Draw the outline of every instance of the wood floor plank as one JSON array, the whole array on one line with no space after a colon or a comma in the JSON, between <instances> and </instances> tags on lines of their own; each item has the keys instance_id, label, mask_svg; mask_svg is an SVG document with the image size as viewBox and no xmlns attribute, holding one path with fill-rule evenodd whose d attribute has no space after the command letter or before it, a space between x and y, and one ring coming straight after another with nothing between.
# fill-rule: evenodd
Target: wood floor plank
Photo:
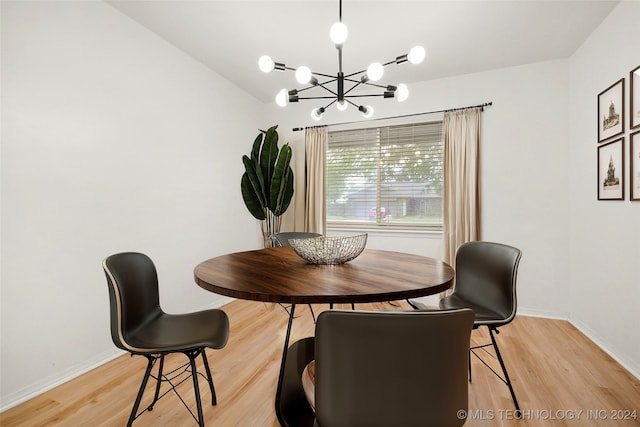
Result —
<instances>
[{"instance_id":1,"label":"wood floor plank","mask_svg":"<svg viewBox=\"0 0 640 427\"><path fill-rule=\"evenodd\" d=\"M476 359L472 360L472 381L469 386L469 411L466 426L480 427L579 426L640 426L640 382L569 323L564 321L518 316L511 324L501 328L497 338L525 418L516 420L512 401L507 387ZM230 341L225 349L207 352L213 375L219 404L211 407L211 396L205 380L199 381L206 425L277 427L274 398L280 360L288 316L282 307L276 304L237 300L223 307L230 319ZM63 426L120 426L125 425L146 365L146 358L124 355L54 389L0 414L0 425L8 427ZM169 394L158 402L153 411L144 413L133 426L194 426L195 421L174 395ZM292 332L292 341L313 334L313 322L307 305L298 305ZM406 303L357 304L357 309L407 309ZM195 410L191 380L178 387L186 402ZM178 366L186 361L186 357L172 354L166 361L167 368ZM485 342L489 337L485 330L473 331L472 338L473 343ZM152 390L150 385L143 401L150 402ZM313 309L317 313L329 307L317 305ZM628 416L628 420L613 419Z\"/></svg>"}]
</instances>

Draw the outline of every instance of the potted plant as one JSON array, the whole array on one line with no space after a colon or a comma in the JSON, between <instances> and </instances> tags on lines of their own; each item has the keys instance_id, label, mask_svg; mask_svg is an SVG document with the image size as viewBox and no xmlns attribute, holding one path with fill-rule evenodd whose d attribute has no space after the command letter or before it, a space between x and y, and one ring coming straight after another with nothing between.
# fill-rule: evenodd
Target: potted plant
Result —
<instances>
[{"instance_id":1,"label":"potted plant","mask_svg":"<svg viewBox=\"0 0 640 427\"><path fill-rule=\"evenodd\" d=\"M275 236L280 230L281 215L285 213L292 199L294 191L293 187L294 175L290 165L292 154L291 148L288 143L278 149L278 140L277 125L271 127L266 131L261 130L254 141L250 158L246 154L242 158L245 169L241 182L241 189L244 202L251 214L257 219L263 222L261 224L265 248L276 246L276 240Z\"/></svg>"}]
</instances>

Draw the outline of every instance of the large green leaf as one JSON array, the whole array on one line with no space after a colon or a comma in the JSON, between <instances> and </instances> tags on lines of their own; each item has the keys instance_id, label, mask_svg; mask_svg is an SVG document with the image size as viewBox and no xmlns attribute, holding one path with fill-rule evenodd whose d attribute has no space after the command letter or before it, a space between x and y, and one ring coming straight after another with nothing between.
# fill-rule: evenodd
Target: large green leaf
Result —
<instances>
[{"instance_id":1,"label":"large green leaf","mask_svg":"<svg viewBox=\"0 0 640 427\"><path fill-rule=\"evenodd\" d=\"M263 210L267 206L267 202L265 197L264 184L260 169L248 156L244 155L242 159L244 164L246 173L250 182L252 188L255 193L258 200Z\"/></svg>"},{"instance_id":2,"label":"large green leaf","mask_svg":"<svg viewBox=\"0 0 640 427\"><path fill-rule=\"evenodd\" d=\"M265 178L262 173L262 171L258 161L252 161L254 171L258 179L261 197L262 203L265 208L268 202L267 198L267 194Z\"/></svg>"},{"instance_id":3,"label":"large green leaf","mask_svg":"<svg viewBox=\"0 0 640 427\"><path fill-rule=\"evenodd\" d=\"M282 197L281 201L279 203L278 211L277 216L284 214L288 208L292 199L294 192L294 176L293 171L290 166L288 169L287 175L285 179L285 188Z\"/></svg>"},{"instance_id":4,"label":"large green leaf","mask_svg":"<svg viewBox=\"0 0 640 427\"><path fill-rule=\"evenodd\" d=\"M263 139L263 132L259 133L253 143L251 154L251 159L254 163L259 164L260 147L261 147Z\"/></svg>"},{"instance_id":5,"label":"large green leaf","mask_svg":"<svg viewBox=\"0 0 640 427\"><path fill-rule=\"evenodd\" d=\"M277 144L278 140L277 125L268 129L265 135L260 156L260 166L262 170L262 174L265 180L266 200L269 201L270 197L271 182L275 165L278 155L278 148Z\"/></svg>"},{"instance_id":6,"label":"large green leaf","mask_svg":"<svg viewBox=\"0 0 640 427\"><path fill-rule=\"evenodd\" d=\"M245 204L250 212L256 219L261 220L265 220L266 216L265 209L261 205L260 201L257 196L250 181L248 174L245 172L242 177L241 182L241 190L243 199Z\"/></svg>"},{"instance_id":7,"label":"large green leaf","mask_svg":"<svg viewBox=\"0 0 640 427\"><path fill-rule=\"evenodd\" d=\"M286 185L286 180L292 155L292 151L289 145L285 144L280 151L274 169L271 182L270 197L268 205L271 211L278 215L276 212L279 211Z\"/></svg>"}]
</instances>

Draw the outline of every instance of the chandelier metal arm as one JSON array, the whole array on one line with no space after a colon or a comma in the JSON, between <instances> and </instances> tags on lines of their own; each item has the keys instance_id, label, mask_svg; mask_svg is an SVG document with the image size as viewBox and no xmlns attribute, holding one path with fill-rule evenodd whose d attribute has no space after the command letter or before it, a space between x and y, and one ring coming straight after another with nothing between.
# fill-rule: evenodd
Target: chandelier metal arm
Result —
<instances>
[{"instance_id":1,"label":"chandelier metal arm","mask_svg":"<svg viewBox=\"0 0 640 427\"><path fill-rule=\"evenodd\" d=\"M292 92L295 91L295 93L297 93L305 91L311 89L312 89L316 86L310 85L312 86L305 87L301 89L298 89L292 91Z\"/></svg>"},{"instance_id":2,"label":"chandelier metal arm","mask_svg":"<svg viewBox=\"0 0 640 427\"><path fill-rule=\"evenodd\" d=\"M363 82L359 81L351 80L349 79L348 81L356 83L353 86L345 92L344 95L346 95L361 84Z\"/></svg>"},{"instance_id":3,"label":"chandelier metal arm","mask_svg":"<svg viewBox=\"0 0 640 427\"><path fill-rule=\"evenodd\" d=\"M345 79L347 78L344 79L350 82L356 83L356 84L352 89L356 87L357 85L362 84L363 84L380 88L385 89L389 86L387 85L383 85L372 83L368 81L357 80L351 79Z\"/></svg>"},{"instance_id":4,"label":"chandelier metal arm","mask_svg":"<svg viewBox=\"0 0 640 427\"><path fill-rule=\"evenodd\" d=\"M371 86L383 89L387 89L389 85L381 85L373 83L367 82L362 82L361 84L369 86Z\"/></svg>"},{"instance_id":5,"label":"chandelier metal arm","mask_svg":"<svg viewBox=\"0 0 640 427\"><path fill-rule=\"evenodd\" d=\"M371 97L382 97L385 95L383 94L358 94L356 95L349 95L347 98L345 95L345 99L348 98L352 98Z\"/></svg>"},{"instance_id":6,"label":"chandelier metal arm","mask_svg":"<svg viewBox=\"0 0 640 427\"><path fill-rule=\"evenodd\" d=\"M346 79L350 77L352 77L356 75L366 73L366 69L363 70L349 74L344 76L345 78Z\"/></svg>"},{"instance_id":7,"label":"chandelier metal arm","mask_svg":"<svg viewBox=\"0 0 640 427\"><path fill-rule=\"evenodd\" d=\"M320 76L333 79L332 81L337 79L335 75L331 75L322 73L318 73L314 71L312 71L312 74L318 76ZM325 84L327 83L326 81Z\"/></svg>"},{"instance_id":8,"label":"chandelier metal arm","mask_svg":"<svg viewBox=\"0 0 640 427\"><path fill-rule=\"evenodd\" d=\"M320 99L336 99L336 97L334 96L314 96L310 97L298 97L299 100L303 100Z\"/></svg>"},{"instance_id":9,"label":"chandelier metal arm","mask_svg":"<svg viewBox=\"0 0 640 427\"><path fill-rule=\"evenodd\" d=\"M338 93L337 93L330 89L324 86L324 85L320 83L317 85L321 87L330 93L333 94L334 97L339 96Z\"/></svg>"},{"instance_id":10,"label":"chandelier metal arm","mask_svg":"<svg viewBox=\"0 0 640 427\"><path fill-rule=\"evenodd\" d=\"M335 103L336 101L337 103L337 99L334 94L334 96L319 96L303 97L299 97L296 99L301 100L324 99L333 99ZM350 98L371 97L384 97L384 94L356 94L358 95L354 95L344 96L344 99L347 100Z\"/></svg>"},{"instance_id":11,"label":"chandelier metal arm","mask_svg":"<svg viewBox=\"0 0 640 427\"><path fill-rule=\"evenodd\" d=\"M280 63L275 63L281 65L281 67L276 69L283 71L287 70L295 72L297 68L293 68ZM323 77L336 79L337 78L333 75L326 74L313 71L312 70L312 74L317 76L321 76Z\"/></svg>"},{"instance_id":12,"label":"chandelier metal arm","mask_svg":"<svg viewBox=\"0 0 640 427\"><path fill-rule=\"evenodd\" d=\"M316 88L314 87L320 86L326 89L324 86L337 80L338 79L334 77L336 76L329 76L327 77L332 77L332 79L321 83L319 82L314 85L312 85L305 87L301 89L298 89L295 91L300 92L306 90Z\"/></svg>"},{"instance_id":13,"label":"chandelier metal arm","mask_svg":"<svg viewBox=\"0 0 640 427\"><path fill-rule=\"evenodd\" d=\"M357 108L361 107L360 106L356 104L347 98L345 98L346 103L347 102L353 106Z\"/></svg>"},{"instance_id":14,"label":"chandelier metal arm","mask_svg":"<svg viewBox=\"0 0 640 427\"><path fill-rule=\"evenodd\" d=\"M352 77L359 74L365 74L367 71L367 69L363 69L365 70L362 70L345 75L345 79L346 78ZM393 64L394 64L397 62L394 60L383 64L380 64L384 67Z\"/></svg>"},{"instance_id":15,"label":"chandelier metal arm","mask_svg":"<svg viewBox=\"0 0 640 427\"><path fill-rule=\"evenodd\" d=\"M382 64L383 66L384 67L393 64L399 64L407 61L406 57L407 57L406 53L405 55L400 56L395 59ZM345 78L346 79L353 76L366 73L367 69L363 69L365 70L358 71L344 76ZM397 62L400 60L397 58L406 58L401 62Z\"/></svg>"},{"instance_id":16,"label":"chandelier metal arm","mask_svg":"<svg viewBox=\"0 0 640 427\"><path fill-rule=\"evenodd\" d=\"M337 79L333 79L326 82L322 82L322 83L319 82L314 85L309 86L304 88L292 91L291 92L299 93L300 92L318 87L320 87L336 96L337 96L337 93L326 87L325 85L333 82Z\"/></svg>"},{"instance_id":17,"label":"chandelier metal arm","mask_svg":"<svg viewBox=\"0 0 640 427\"><path fill-rule=\"evenodd\" d=\"M322 88L335 96L338 96L338 93L335 92L327 87L326 86L327 84L332 83L339 80L339 79L334 76L329 76L327 77L332 77L332 79L324 82L319 82L314 85L311 86L304 89L309 89L318 86Z\"/></svg>"}]
</instances>

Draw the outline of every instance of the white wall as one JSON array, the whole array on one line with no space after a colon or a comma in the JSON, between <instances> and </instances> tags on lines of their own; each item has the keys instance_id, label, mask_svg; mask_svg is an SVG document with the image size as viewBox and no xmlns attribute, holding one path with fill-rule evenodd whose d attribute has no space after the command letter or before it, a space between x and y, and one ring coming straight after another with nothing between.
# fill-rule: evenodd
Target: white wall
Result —
<instances>
[{"instance_id":1,"label":"white wall","mask_svg":"<svg viewBox=\"0 0 640 427\"><path fill-rule=\"evenodd\" d=\"M159 269L161 302L167 311L180 312L221 304L223 298L197 288L193 280L193 268L201 260L231 251L260 247L257 223L242 206L239 185L242 168L241 155L249 150L258 129L268 124L259 121L262 104L103 2L2 2L2 146L1 171L2 195L1 256L1 407L5 408L117 353L110 339L108 293L100 261L111 253L131 250L149 253Z\"/></svg>"},{"instance_id":2,"label":"white wall","mask_svg":"<svg viewBox=\"0 0 640 427\"><path fill-rule=\"evenodd\" d=\"M569 268L571 289L570 302L570 320L636 375L640 378L640 334L637 330L637 313L640 306L640 202L629 202L629 98L629 72L640 65L640 2L623 1L573 55L570 62L570 149L569 164L571 173L569 178L571 215ZM625 181L624 201L597 201L597 95L620 78L625 78Z\"/></svg>"},{"instance_id":3,"label":"white wall","mask_svg":"<svg viewBox=\"0 0 640 427\"><path fill-rule=\"evenodd\" d=\"M399 104L391 100L376 101L376 117L385 117L493 102L493 106L486 108L482 116L481 154L481 181L482 239L515 245L523 251L518 286L520 312L566 318L569 310L568 255L569 196L567 159L569 155L568 98L568 60L559 60L431 81L410 85L411 94L407 103ZM415 235L397 234L383 236L373 233L366 247L391 249L442 258L442 235L429 233ZM291 132L292 127L316 124L308 117L314 103L307 101L281 109L273 104L270 109L273 123L279 123L285 139L292 141L295 149L303 149L303 132ZM320 123L334 123L359 119L357 111L342 115L331 108ZM424 119L438 118L442 115L431 115Z\"/></svg>"}]
</instances>

